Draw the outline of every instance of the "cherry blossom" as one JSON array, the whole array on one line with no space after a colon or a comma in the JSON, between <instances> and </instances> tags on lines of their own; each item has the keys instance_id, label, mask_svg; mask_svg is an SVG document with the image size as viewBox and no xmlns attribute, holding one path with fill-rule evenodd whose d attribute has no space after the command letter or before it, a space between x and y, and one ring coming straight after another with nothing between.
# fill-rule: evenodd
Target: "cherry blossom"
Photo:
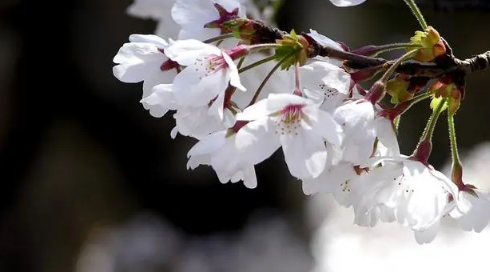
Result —
<instances>
[{"instance_id":1,"label":"cherry blossom","mask_svg":"<svg viewBox=\"0 0 490 272\"><path fill-rule=\"evenodd\" d=\"M327 149L325 145L325 141L330 144L341 145L342 133L340 127L329 114L319 109L319 105L312 101L296 95L288 94L270 94L268 98L260 101L237 114L237 120L252 121L237 132L237 142L239 149L248 148L253 148L256 158L250 161L258 163L267 158L278 148L282 146L286 162L292 175L298 178L311 178L319 176L324 169L327 158Z\"/></svg>"},{"instance_id":2,"label":"cherry blossom","mask_svg":"<svg viewBox=\"0 0 490 272\"><path fill-rule=\"evenodd\" d=\"M264 14L255 0L136 0L127 10L133 16L160 21L155 35L131 35L114 56L113 74L118 80L128 83L142 83L143 94L140 102L152 117L162 117L171 111L176 125L169 134L174 138L179 134L198 140L188 153L188 169L194 169L200 165L211 166L221 183L242 181L247 188L257 187L256 166L281 148L290 174L301 181L303 192L308 195L329 194L340 205L350 209L354 214L354 224L371 228L380 223L396 223L412 231L418 244L429 243L435 239L443 218L455 221L466 231L481 232L490 223L490 192L463 182L463 168L458 155L453 117L460 106L464 93L463 84L468 73L486 68L488 54L482 54L472 59L460 60L453 56L446 41L424 20L414 1L406 0L422 27L408 42L366 45L352 51L343 42L337 42L311 29L308 33L286 32L260 20ZM432 98L432 112L412 156L401 155L398 141L400 117L414 105ZM439 117L447 113L453 168L450 179L429 164L434 129ZM366 0L330 0L336 7L358 6ZM400 49L408 52L394 60L378 54ZM390 106L382 99L391 95ZM376 78L375 83L367 87L368 81Z\"/></svg>"},{"instance_id":3,"label":"cherry blossom","mask_svg":"<svg viewBox=\"0 0 490 272\"><path fill-rule=\"evenodd\" d=\"M301 67L300 70L305 96L310 99L322 104L321 109L331 113L346 99L348 98L351 78L349 74L344 70L333 64L321 61L315 61Z\"/></svg>"},{"instance_id":4,"label":"cherry blossom","mask_svg":"<svg viewBox=\"0 0 490 272\"><path fill-rule=\"evenodd\" d=\"M116 78L123 82L130 83L135 83L143 81L143 98L149 95L153 87L162 83L171 83L177 72L179 67L174 64L163 52L170 46L165 40L155 35L138 35L134 34L129 37L130 42L123 45L115 56L113 60L117 65L113 67L113 73Z\"/></svg>"},{"instance_id":5,"label":"cherry blossom","mask_svg":"<svg viewBox=\"0 0 490 272\"><path fill-rule=\"evenodd\" d=\"M238 150L236 147L236 133L231 129L227 129L209 135L203 138L190 149L188 153L189 160L188 167L193 169L194 168L201 164L207 165L211 165L217 174L220 181L223 183L230 181L235 182L242 180L247 188L255 188L257 185L257 180L254 167L254 164L246 161L246 157L243 153L247 150Z\"/></svg>"},{"instance_id":6,"label":"cherry blossom","mask_svg":"<svg viewBox=\"0 0 490 272\"><path fill-rule=\"evenodd\" d=\"M464 191L460 191L460 193L456 201L456 206L450 214L452 217L456 218L460 225L463 230L467 231L471 231L480 232L487 226L490 221L490 192L478 189L468 189L473 191L472 193Z\"/></svg>"},{"instance_id":7,"label":"cherry blossom","mask_svg":"<svg viewBox=\"0 0 490 272\"><path fill-rule=\"evenodd\" d=\"M141 102L144 108L149 110L150 114L155 117L161 117L165 115L169 110L176 110L178 106L173 94L172 89L172 84L159 84L151 89L151 92L147 96L142 98L140 102Z\"/></svg>"},{"instance_id":8,"label":"cherry blossom","mask_svg":"<svg viewBox=\"0 0 490 272\"><path fill-rule=\"evenodd\" d=\"M227 89L229 84L242 91L246 90L240 81L237 68L230 55L226 52L213 45L203 43L196 40L178 40L166 49L166 54L173 60L186 68L175 77L173 83L173 90L175 97L179 104L191 106L201 106L207 104Z\"/></svg>"},{"instance_id":9,"label":"cherry blossom","mask_svg":"<svg viewBox=\"0 0 490 272\"><path fill-rule=\"evenodd\" d=\"M457 186L453 183L444 175L429 165L425 165L419 161L404 157L383 159L384 162L390 164L399 164L398 168L394 166L387 168L391 171L400 171L400 175L396 177L396 172L389 175L394 179L372 179L372 188L383 188L376 190L376 195L382 196L381 202L388 207L394 210L394 215L399 223L410 228L414 231L415 237L418 243L426 243L430 242L435 238L441 218L447 214L456 204L450 200L459 194ZM367 196L372 195L368 191Z\"/></svg>"},{"instance_id":10,"label":"cherry blossom","mask_svg":"<svg viewBox=\"0 0 490 272\"><path fill-rule=\"evenodd\" d=\"M392 125L391 121L381 116L377 116L377 109L369 101L362 99L358 99L348 101L336 108L333 114L334 119L342 126L345 132L345 139L343 145L343 159L356 165L362 165L370 158L373 153L374 148L374 144L376 137L386 147L391 150L396 150L393 152L398 153L399 148L397 138Z\"/></svg>"}]
</instances>

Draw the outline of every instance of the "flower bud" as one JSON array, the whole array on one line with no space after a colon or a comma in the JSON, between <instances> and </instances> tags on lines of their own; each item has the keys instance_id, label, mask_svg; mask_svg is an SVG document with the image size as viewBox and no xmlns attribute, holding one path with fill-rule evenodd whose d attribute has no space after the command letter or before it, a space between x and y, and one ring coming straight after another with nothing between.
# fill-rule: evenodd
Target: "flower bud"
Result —
<instances>
[{"instance_id":1,"label":"flower bud","mask_svg":"<svg viewBox=\"0 0 490 272\"><path fill-rule=\"evenodd\" d=\"M404 74L400 74L395 77L387 82L387 91L391 96L391 102L394 103L398 103L402 102L407 101L413 98L414 94L408 91L410 85L410 81L408 77L403 75Z\"/></svg>"},{"instance_id":2,"label":"flower bud","mask_svg":"<svg viewBox=\"0 0 490 272\"><path fill-rule=\"evenodd\" d=\"M429 89L429 93L430 92L434 93L434 97L439 98L447 98L447 105L449 114L455 114L459 108L463 97L464 92L464 88L458 88L455 83L450 81L446 83L446 79L441 79ZM433 99L433 103L431 103L431 106L434 107L432 104L434 104L436 99Z\"/></svg>"},{"instance_id":3,"label":"flower bud","mask_svg":"<svg viewBox=\"0 0 490 272\"><path fill-rule=\"evenodd\" d=\"M309 43L305 37L301 35L297 35L293 29L290 34L285 35L280 39L275 42L281 46L276 49L275 57L279 62L287 58L287 60L283 62L281 68L285 70L297 63L301 66L305 64L308 60L309 48Z\"/></svg>"},{"instance_id":4,"label":"flower bud","mask_svg":"<svg viewBox=\"0 0 490 272\"><path fill-rule=\"evenodd\" d=\"M365 99L369 101L374 105L378 103L378 102L382 100L386 92L386 85L383 81L379 80L372 85L368 93L365 97Z\"/></svg>"},{"instance_id":5,"label":"flower bud","mask_svg":"<svg viewBox=\"0 0 490 272\"><path fill-rule=\"evenodd\" d=\"M218 12L219 15L219 19L209 22L204 25L204 28L218 28L221 30L221 34L225 34L228 33L233 32L233 29L229 25L225 24L231 22L234 20L241 17L238 16L239 10L240 9L236 8L232 11L231 12L227 11L224 7L217 3L214 3L214 6Z\"/></svg>"},{"instance_id":6,"label":"flower bud","mask_svg":"<svg viewBox=\"0 0 490 272\"><path fill-rule=\"evenodd\" d=\"M455 87L451 88L448 101L448 108L449 114L455 114L458 109L459 109L461 102L462 95L461 91L454 86Z\"/></svg>"},{"instance_id":7,"label":"flower bud","mask_svg":"<svg viewBox=\"0 0 490 272\"><path fill-rule=\"evenodd\" d=\"M348 74L352 75L351 76L351 79L356 83L357 83L369 80L376 76L379 72L387 70L382 66L381 64L381 66L373 67L362 69L359 70Z\"/></svg>"},{"instance_id":8,"label":"flower bud","mask_svg":"<svg viewBox=\"0 0 490 272\"><path fill-rule=\"evenodd\" d=\"M414 152L410 157L410 159L422 162L424 164L428 164L428 159L430 156L432 149L432 143L431 139L427 139L420 142Z\"/></svg>"},{"instance_id":9,"label":"flower bud","mask_svg":"<svg viewBox=\"0 0 490 272\"><path fill-rule=\"evenodd\" d=\"M430 26L424 31L416 31L414 36L410 39L412 44L421 46L414 55L413 59L417 61L425 62L429 62L442 55L446 54L446 48L443 41L440 36L438 32ZM414 48L407 48L408 52Z\"/></svg>"}]
</instances>

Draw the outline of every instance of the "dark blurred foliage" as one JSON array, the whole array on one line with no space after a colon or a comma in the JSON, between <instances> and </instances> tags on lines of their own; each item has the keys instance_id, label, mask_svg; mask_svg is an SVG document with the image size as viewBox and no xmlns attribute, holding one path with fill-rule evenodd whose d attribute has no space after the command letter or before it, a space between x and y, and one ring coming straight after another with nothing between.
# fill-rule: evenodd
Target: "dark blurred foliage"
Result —
<instances>
[{"instance_id":1,"label":"dark blurred foliage","mask_svg":"<svg viewBox=\"0 0 490 272\"><path fill-rule=\"evenodd\" d=\"M123 84L112 76L113 56L131 33L153 33L155 22L128 17L125 11L132 1L49 1L25 0L1 4L1 29L6 48L2 51L12 64L2 87L2 102L0 156L1 189L0 238L0 271L66 271L75 264L77 252L92 225L116 224L139 210L148 210L163 217L190 234L204 235L220 231L241 229L251 213L259 209L269 209L275 213L300 210L300 205L289 195L284 166L272 161L257 168L261 183L257 189L251 191L240 184L220 184L211 169L202 167L194 171L186 171L186 154L194 140L182 138L171 140L172 117L153 118L140 106L141 84ZM296 185L295 195L299 195L301 188Z\"/></svg>"},{"instance_id":2,"label":"dark blurred foliage","mask_svg":"<svg viewBox=\"0 0 490 272\"><path fill-rule=\"evenodd\" d=\"M248 190L240 184L220 184L212 171L203 167L193 171L186 171L186 152L195 141L181 137L172 141L169 135L173 121L170 115L160 119L153 118L140 106L141 84L122 84L112 76L112 58L131 33L152 33L155 22L128 17L124 10L132 1L70 0L65 1L1 0L0 5L0 178L2 186L0 192L0 271L25 271L66 272L73 268L81 246L93 226L120 223L139 210L149 210L165 218L177 227L193 235L205 235L219 231L240 229L253 212L264 209L286 215L299 233L307 234L301 214L303 198L299 182L289 178L280 153L257 167L259 183L258 189ZM286 30L292 28L305 31L312 28L334 39L343 41L353 48L369 43L375 44L407 40L418 27L407 8L393 0L385 1L368 0L366 4L350 9L336 9L326 0L297 1L285 0L278 16L279 26ZM490 38L486 27L490 22L489 1L439 1L424 1L423 10L427 18L451 44L456 54L462 58L490 49ZM459 141L463 149L490 138L488 95L489 72L475 75L468 82L467 96L457 118ZM409 153L425 123L428 107L420 106L401 121L403 149ZM443 121L437 128L433 162L437 165L443 164L448 154L445 125Z\"/></svg>"}]
</instances>

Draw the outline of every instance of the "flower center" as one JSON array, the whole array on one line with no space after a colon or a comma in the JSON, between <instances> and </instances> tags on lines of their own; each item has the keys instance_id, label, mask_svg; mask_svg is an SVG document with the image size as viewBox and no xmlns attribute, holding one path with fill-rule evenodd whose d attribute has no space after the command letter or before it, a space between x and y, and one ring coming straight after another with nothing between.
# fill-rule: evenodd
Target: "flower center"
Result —
<instances>
[{"instance_id":1,"label":"flower center","mask_svg":"<svg viewBox=\"0 0 490 272\"><path fill-rule=\"evenodd\" d=\"M322 83L323 84L319 84L319 87L322 92L323 90L323 93L324 99L329 99L333 97L338 96L340 93L337 89L328 87L327 85Z\"/></svg>"},{"instance_id":2,"label":"flower center","mask_svg":"<svg viewBox=\"0 0 490 272\"><path fill-rule=\"evenodd\" d=\"M194 63L195 71L197 72L201 71L205 74L201 77L201 79L206 76L208 76L220 70L228 67L228 65L223 57L224 56L210 55L212 56L200 57L196 58L195 62Z\"/></svg>"},{"instance_id":3,"label":"flower center","mask_svg":"<svg viewBox=\"0 0 490 272\"><path fill-rule=\"evenodd\" d=\"M401 191L404 195L405 197L409 197L411 194L415 192L415 189L407 182L405 182L404 175L401 175L401 176L393 178L394 182L397 183Z\"/></svg>"},{"instance_id":4,"label":"flower center","mask_svg":"<svg viewBox=\"0 0 490 272\"><path fill-rule=\"evenodd\" d=\"M340 186L342 192L345 193L350 193L351 191L350 184L350 180L346 180L346 181L341 183Z\"/></svg>"},{"instance_id":5,"label":"flower center","mask_svg":"<svg viewBox=\"0 0 490 272\"><path fill-rule=\"evenodd\" d=\"M280 133L281 135L288 134L293 134L298 135L298 130L301 124L301 120L303 117L303 113L302 111L303 105L287 105L279 114L280 118L276 122L277 127L276 128L276 134Z\"/></svg>"}]
</instances>

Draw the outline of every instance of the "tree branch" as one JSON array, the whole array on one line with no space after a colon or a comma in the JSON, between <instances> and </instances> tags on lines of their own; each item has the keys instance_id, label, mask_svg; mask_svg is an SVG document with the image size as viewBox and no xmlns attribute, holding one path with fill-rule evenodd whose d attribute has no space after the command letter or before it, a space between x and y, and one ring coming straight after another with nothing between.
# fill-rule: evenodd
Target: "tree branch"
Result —
<instances>
[{"instance_id":1,"label":"tree branch","mask_svg":"<svg viewBox=\"0 0 490 272\"><path fill-rule=\"evenodd\" d=\"M457 69L462 71L467 75L471 74L478 71L482 71L485 70L490 67L490 51L486 52L478 55L468 59L464 60L456 60L456 64L458 67Z\"/></svg>"},{"instance_id":2,"label":"tree branch","mask_svg":"<svg viewBox=\"0 0 490 272\"><path fill-rule=\"evenodd\" d=\"M478 71L482 71L488 69L490 66L490 51L486 52L465 60L460 60L451 55L445 56L443 60L429 63L426 63L414 61L408 61L404 62L397 67L396 72L416 76L435 78L451 73L457 73L465 75L468 75ZM319 45L315 42L314 42L311 57L315 54L319 56L328 57L344 60L344 66L354 69L364 69L376 67L384 65L384 66L388 67L392 65L394 61L381 58L376 58L359 55L329 47Z\"/></svg>"},{"instance_id":3,"label":"tree branch","mask_svg":"<svg viewBox=\"0 0 490 272\"><path fill-rule=\"evenodd\" d=\"M448 44L444 41L447 50L446 55L440 57L429 63L413 61L408 61L404 62L397 67L395 71L401 73L413 76L432 78L436 78L451 74L459 77L463 77L478 71L483 71L490 67L490 51L481 54L465 60L460 60L453 56L452 51ZM346 51L328 46L321 45L306 33L302 33L303 37L307 39L310 47L309 50L308 58L313 58L317 56L328 57L344 61L344 66L357 70L371 68L382 66L390 67L395 61L377 57L370 57L356 54ZM259 43L273 43L287 33L279 29L266 26L263 22L254 21L256 33L254 42Z\"/></svg>"}]
</instances>

